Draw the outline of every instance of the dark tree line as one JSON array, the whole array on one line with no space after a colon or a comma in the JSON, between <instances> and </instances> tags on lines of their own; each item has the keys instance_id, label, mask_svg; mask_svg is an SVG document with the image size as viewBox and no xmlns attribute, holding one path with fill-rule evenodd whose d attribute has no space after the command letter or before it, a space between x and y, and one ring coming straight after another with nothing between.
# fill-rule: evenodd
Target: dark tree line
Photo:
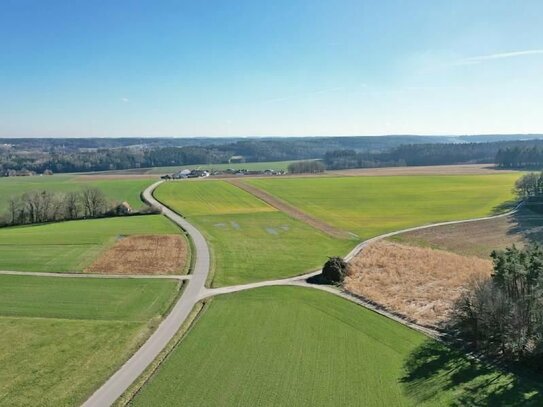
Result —
<instances>
[{"instance_id":1,"label":"dark tree line","mask_svg":"<svg viewBox=\"0 0 543 407\"><path fill-rule=\"evenodd\" d=\"M494 251L492 255L494 266L494 272L490 278L474 282L470 288L456 302L453 313L452 326L464 341L479 351L491 356L496 356L510 360L531 360L542 357L543 349L543 252L539 246L532 246L522 251L514 246L503 251Z\"/></svg>"},{"instance_id":2,"label":"dark tree line","mask_svg":"<svg viewBox=\"0 0 543 407\"><path fill-rule=\"evenodd\" d=\"M502 168L543 168L543 146L536 146L524 147L516 146L502 149L499 150L496 156L496 164Z\"/></svg>"}]
</instances>

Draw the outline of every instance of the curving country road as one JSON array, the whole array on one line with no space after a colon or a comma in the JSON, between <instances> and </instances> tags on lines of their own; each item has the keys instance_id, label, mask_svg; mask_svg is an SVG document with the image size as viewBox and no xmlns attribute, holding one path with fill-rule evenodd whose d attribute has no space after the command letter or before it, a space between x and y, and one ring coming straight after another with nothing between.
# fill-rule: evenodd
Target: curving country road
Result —
<instances>
[{"instance_id":1,"label":"curving country road","mask_svg":"<svg viewBox=\"0 0 543 407\"><path fill-rule=\"evenodd\" d=\"M153 206L160 208L165 216L188 232L193 241L195 261L191 276L181 296L168 315L140 349L82 405L86 407L103 407L112 405L146 369L165 347L177 332L199 299L201 292L204 288L210 267L210 255L209 248L202 234L186 220L160 203L151 194L163 181L159 181L148 187L143 193L144 200Z\"/></svg>"},{"instance_id":2,"label":"curving country road","mask_svg":"<svg viewBox=\"0 0 543 407\"><path fill-rule=\"evenodd\" d=\"M387 312L379 309L364 301L336 288L308 284L305 280L309 277L318 274L320 270L302 275L284 279L265 281L235 286L207 289L205 285L210 269L210 252L206 240L198 230L183 218L159 202L153 197L152 192L164 181L159 181L148 187L143 193L143 197L146 202L162 210L163 214L186 231L192 239L194 247L194 255L195 259L194 268L183 293L169 314L139 350L84 403L83 407L103 407L112 405L146 369L166 346L181 327L196 303L201 300L213 296L266 286L279 285L294 285L310 287L326 291L349 300L434 337L438 335L435 331L413 324ZM477 221L507 216L519 210L520 204L512 211L498 215L473 219L444 222L410 228L388 233L369 239L358 244L345 258L348 262L368 245L382 239L402 233L439 226Z\"/></svg>"}]
</instances>

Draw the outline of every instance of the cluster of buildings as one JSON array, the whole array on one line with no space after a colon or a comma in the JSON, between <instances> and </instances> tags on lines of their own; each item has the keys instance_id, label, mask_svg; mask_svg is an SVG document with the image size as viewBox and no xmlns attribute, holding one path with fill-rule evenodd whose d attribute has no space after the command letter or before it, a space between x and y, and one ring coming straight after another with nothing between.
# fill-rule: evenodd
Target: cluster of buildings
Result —
<instances>
[{"instance_id":1,"label":"cluster of buildings","mask_svg":"<svg viewBox=\"0 0 543 407\"><path fill-rule=\"evenodd\" d=\"M173 179L203 178L211 176L228 176L233 175L237 176L254 175L283 175L287 172L281 170L267 169L262 171L262 170L232 169L228 169L220 171L195 169L184 169L172 174L163 175L161 178L166 180Z\"/></svg>"}]
</instances>

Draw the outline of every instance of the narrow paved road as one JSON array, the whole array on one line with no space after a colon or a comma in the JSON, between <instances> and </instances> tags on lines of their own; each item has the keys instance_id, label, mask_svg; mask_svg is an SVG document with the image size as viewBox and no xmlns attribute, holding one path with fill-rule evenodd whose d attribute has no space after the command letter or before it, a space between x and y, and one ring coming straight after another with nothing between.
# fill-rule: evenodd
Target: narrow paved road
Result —
<instances>
[{"instance_id":1,"label":"narrow paved road","mask_svg":"<svg viewBox=\"0 0 543 407\"><path fill-rule=\"evenodd\" d=\"M195 252L195 259L194 270L182 295L170 313L143 346L104 384L82 405L86 407L103 407L112 405L147 368L178 331L194 306L199 300L218 295L266 286L281 285L293 285L310 287L326 291L357 303L383 315L432 336L436 336L435 331L413 324L387 312L379 309L364 301L334 287L321 286L309 284L304 280L321 272L320 270L302 275L284 279L264 281L255 283L211 289L204 288L210 267L210 255L209 248L202 234L193 226L183 218L154 199L152 192L164 181L159 181L147 188L143 194L144 200L150 204L161 209L166 217L187 231L193 240ZM464 220L445 222L410 228L381 235L367 240L357 245L345 258L348 262L368 245L382 239L402 233L439 226L477 221L507 216L519 210L520 205L513 210L500 215Z\"/></svg>"},{"instance_id":2,"label":"narrow paved road","mask_svg":"<svg viewBox=\"0 0 543 407\"><path fill-rule=\"evenodd\" d=\"M209 248L202 234L194 227L181 217L154 199L152 193L162 181L159 181L147 188L143 194L144 200L154 206L162 209L164 215L187 231L192 238L193 242L195 260L193 272L180 298L168 315L140 349L82 405L86 407L104 407L112 405L144 371L159 354L178 331L200 297L200 293L204 288L210 266L210 259Z\"/></svg>"}]
</instances>

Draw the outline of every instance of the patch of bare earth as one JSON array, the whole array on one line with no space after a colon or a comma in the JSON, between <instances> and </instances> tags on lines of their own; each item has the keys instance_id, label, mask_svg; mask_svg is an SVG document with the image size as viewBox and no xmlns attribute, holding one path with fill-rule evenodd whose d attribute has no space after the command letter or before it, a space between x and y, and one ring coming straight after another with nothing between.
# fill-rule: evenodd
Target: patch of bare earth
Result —
<instances>
[{"instance_id":1,"label":"patch of bare earth","mask_svg":"<svg viewBox=\"0 0 543 407\"><path fill-rule=\"evenodd\" d=\"M275 208L285 213L290 216L307 224L333 237L343 239L349 239L353 237L350 234L331 225L319 219L313 217L293 206L262 190L246 183L241 180L230 179L228 182L242 189Z\"/></svg>"},{"instance_id":2,"label":"patch of bare earth","mask_svg":"<svg viewBox=\"0 0 543 407\"><path fill-rule=\"evenodd\" d=\"M90 273L131 275L178 274L184 272L188 254L187 240L179 235L135 235L120 239L116 244L104 253L90 266L84 271Z\"/></svg>"},{"instance_id":3,"label":"patch of bare earth","mask_svg":"<svg viewBox=\"0 0 543 407\"><path fill-rule=\"evenodd\" d=\"M470 256L464 256L440 250L407 246L389 242L378 242L367 247L351 261L349 274L344 283L345 289L392 312L400 315L420 325L435 327L448 318L452 305L472 279L490 274L492 270L492 261Z\"/></svg>"},{"instance_id":4,"label":"patch of bare earth","mask_svg":"<svg viewBox=\"0 0 543 407\"><path fill-rule=\"evenodd\" d=\"M462 165L451 165L429 166L395 167L373 168L354 169L331 171L330 172L338 175L359 176L381 176L404 175L476 175L493 174L513 172L514 171L498 170L491 164L466 164Z\"/></svg>"}]
</instances>

